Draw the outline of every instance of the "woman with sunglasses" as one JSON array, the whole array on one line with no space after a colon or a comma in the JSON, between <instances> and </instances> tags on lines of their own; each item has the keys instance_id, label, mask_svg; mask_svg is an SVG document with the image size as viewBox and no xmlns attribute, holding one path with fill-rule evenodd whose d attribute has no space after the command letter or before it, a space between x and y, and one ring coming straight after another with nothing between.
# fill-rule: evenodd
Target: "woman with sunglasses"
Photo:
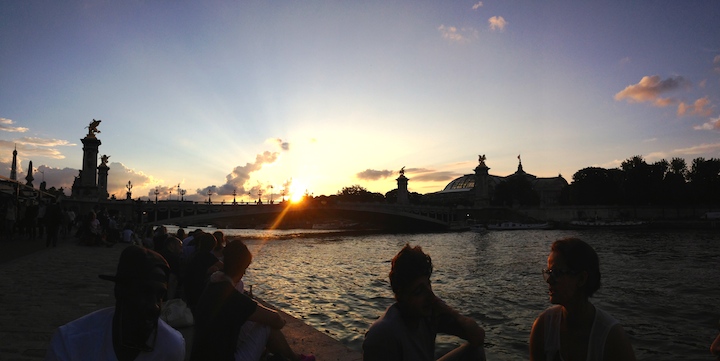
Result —
<instances>
[{"instance_id":1,"label":"woman with sunglasses","mask_svg":"<svg viewBox=\"0 0 720 361\"><path fill-rule=\"evenodd\" d=\"M635 360L633 349L625 332L619 322L606 312L594 306L589 299L600 286L600 274L598 257L594 249L582 240L575 238L566 238L553 242L547 261L547 268L542 271L549 288L550 301L554 306L542 312L533 324L530 339L530 361L570 361Z\"/></svg>"}]
</instances>

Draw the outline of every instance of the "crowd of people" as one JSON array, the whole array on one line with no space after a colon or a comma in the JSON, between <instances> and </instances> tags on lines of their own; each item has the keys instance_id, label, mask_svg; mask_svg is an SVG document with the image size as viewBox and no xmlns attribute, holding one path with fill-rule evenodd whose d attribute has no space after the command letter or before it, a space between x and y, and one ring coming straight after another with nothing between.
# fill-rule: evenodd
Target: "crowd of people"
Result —
<instances>
[{"instance_id":1,"label":"crowd of people","mask_svg":"<svg viewBox=\"0 0 720 361\"><path fill-rule=\"evenodd\" d=\"M151 234L123 250L114 276L99 276L115 283L115 307L97 311L58 328L47 352L46 360L185 360L185 342L192 342L189 360L292 360L313 361L315 356L295 353L281 331L286 322L277 312L256 301L244 288L242 278L254 259L247 246L240 240L227 242L222 232L208 233L198 229L186 234L182 228L172 235L163 227L157 227ZM590 245L578 238L565 238L553 242L542 276L547 284L551 307L541 312L533 324L529 339L530 361L593 360L635 360L633 348L620 322L611 315L593 304L590 299L600 286L601 278L598 255ZM419 247L406 244L392 260L388 279L396 300L367 330L362 347L364 361L412 361L435 360L435 339L438 334L455 335L466 342L437 360L485 360L485 331L474 319L462 314L434 294L431 281L433 269L432 258ZM187 341L160 317L163 301L183 299L193 316L194 337ZM711 352L720 359L720 335L711 347Z\"/></svg>"},{"instance_id":2,"label":"crowd of people","mask_svg":"<svg viewBox=\"0 0 720 361\"><path fill-rule=\"evenodd\" d=\"M55 198L33 199L27 199L3 198L0 204L0 236L5 239L47 239L47 247L56 245L58 237L64 237L70 235L77 222L77 212L72 209L65 209Z\"/></svg>"},{"instance_id":3,"label":"crowd of people","mask_svg":"<svg viewBox=\"0 0 720 361\"><path fill-rule=\"evenodd\" d=\"M281 330L286 323L278 312L259 303L245 290L242 278L253 259L250 250L240 241L227 242L222 232L207 233L200 229L187 233L181 228L173 235L161 226L137 236L129 225L121 232L120 241L130 243L122 252L115 276L100 275L101 278L115 282L115 306L94 312L60 327L54 334L45 360L185 360L186 341L192 343L190 360L236 360L257 361L263 359L273 360L314 361L314 356L293 352ZM194 330L193 340L187 340L161 317L162 304L171 300L182 300L191 313ZM92 234L97 234L92 230L103 227L93 211L88 218L87 229Z\"/></svg>"}]
</instances>

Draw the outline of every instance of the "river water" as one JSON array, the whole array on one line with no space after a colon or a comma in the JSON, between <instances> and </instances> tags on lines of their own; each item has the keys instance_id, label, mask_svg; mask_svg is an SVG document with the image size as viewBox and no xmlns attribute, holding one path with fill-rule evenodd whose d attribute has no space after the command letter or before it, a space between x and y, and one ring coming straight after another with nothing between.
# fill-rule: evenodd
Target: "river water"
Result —
<instances>
[{"instance_id":1,"label":"river water","mask_svg":"<svg viewBox=\"0 0 720 361\"><path fill-rule=\"evenodd\" d=\"M622 231L600 230L578 231L554 230L494 231L483 234L469 232L434 234L403 234L330 237L291 231L224 230L225 234L256 237L245 241L255 258L244 280L247 285L253 285L253 293L356 350L361 350L364 332L394 300L388 279L391 258L407 243L420 246L432 256L435 270L431 278L435 294L462 313L474 318L486 331L486 351L489 360L528 360L528 340L532 323L537 315L549 306L547 288L540 271L545 266L551 243L558 238L576 236L591 244L599 254L603 285L591 301L620 320L629 335L638 360L711 360L708 347L717 334L720 303L720 231ZM437 350L440 355L456 346L458 339L438 336Z\"/></svg>"}]
</instances>

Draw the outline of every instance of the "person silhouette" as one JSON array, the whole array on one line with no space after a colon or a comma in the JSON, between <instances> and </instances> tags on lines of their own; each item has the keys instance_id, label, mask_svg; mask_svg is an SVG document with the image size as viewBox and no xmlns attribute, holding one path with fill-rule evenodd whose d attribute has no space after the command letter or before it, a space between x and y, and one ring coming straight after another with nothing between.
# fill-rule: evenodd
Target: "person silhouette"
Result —
<instances>
[{"instance_id":1,"label":"person silhouette","mask_svg":"<svg viewBox=\"0 0 720 361\"><path fill-rule=\"evenodd\" d=\"M549 288L550 302L555 305L541 313L533 324L529 341L531 361L592 360L618 361L635 360L634 353L628 337L620 323L606 312L594 306L588 299L599 289L601 279L598 256L592 247L578 238L565 238L553 242L547 261L547 268L541 271Z\"/></svg>"},{"instance_id":2,"label":"person silhouette","mask_svg":"<svg viewBox=\"0 0 720 361\"><path fill-rule=\"evenodd\" d=\"M486 360L483 345L486 332L471 318L462 315L439 298L433 293L430 279L433 269L431 257L423 252L420 246L411 247L407 243L392 260L389 278L396 302L387 309L384 315L374 322L366 333L362 347L364 361L402 361L435 360L435 339L438 332L456 336L469 341L443 356L438 360Z\"/></svg>"},{"instance_id":3,"label":"person silhouette","mask_svg":"<svg viewBox=\"0 0 720 361\"><path fill-rule=\"evenodd\" d=\"M136 361L149 360L183 361L185 357L185 341L181 333L175 330L160 319L162 301L166 294L169 271L168 263L156 252L142 247L131 245L124 249L120 257L115 276L99 275L100 278L114 282L115 306L96 311L59 327L54 334L45 357L45 361L66 360L103 360Z\"/></svg>"}]
</instances>

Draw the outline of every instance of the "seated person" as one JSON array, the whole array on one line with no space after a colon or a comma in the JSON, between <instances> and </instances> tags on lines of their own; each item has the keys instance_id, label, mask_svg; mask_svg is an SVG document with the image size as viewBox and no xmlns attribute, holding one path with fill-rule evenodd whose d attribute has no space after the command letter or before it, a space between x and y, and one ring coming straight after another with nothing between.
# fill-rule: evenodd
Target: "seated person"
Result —
<instances>
[{"instance_id":1,"label":"seated person","mask_svg":"<svg viewBox=\"0 0 720 361\"><path fill-rule=\"evenodd\" d=\"M216 245L216 240L212 234L202 232L194 234L195 239L197 243L198 247L186 265L184 271L184 276L182 281L185 300L188 306L193 312L198 300L206 285L208 279L211 274L223 268L223 264L212 252Z\"/></svg>"},{"instance_id":2,"label":"seated person","mask_svg":"<svg viewBox=\"0 0 720 361\"><path fill-rule=\"evenodd\" d=\"M430 279L433 269L431 257L423 252L421 246L411 247L407 243L404 248L393 258L389 278L396 302L388 308L383 316L373 323L367 332L363 344L363 359L367 361L416 361L435 360L435 340L437 333L449 334L462 338L468 342L440 358L439 360L485 360L483 345L485 334L483 329L471 318L461 315L454 309L446 304L433 293Z\"/></svg>"},{"instance_id":3,"label":"seated person","mask_svg":"<svg viewBox=\"0 0 720 361\"><path fill-rule=\"evenodd\" d=\"M313 361L315 357L300 355L293 352L280 330L285 324L284 319L275 311L261 305L246 295L238 291L237 286L252 261L252 256L246 245L239 241L235 241L228 244L224 251L224 270L214 274L200 297L194 312L195 319L193 344L190 361L214 360L221 361L247 360L259 361L266 349L291 361ZM265 342L255 342L244 344L237 343L242 326L249 320L268 327L262 327L257 330L264 333L257 335Z\"/></svg>"},{"instance_id":4,"label":"seated person","mask_svg":"<svg viewBox=\"0 0 720 361\"><path fill-rule=\"evenodd\" d=\"M115 282L114 290L116 306L96 311L59 327L53 336L45 358L46 361L65 360L117 360L121 361L140 360L154 360L183 361L185 357L185 342L182 335L159 318L163 299L167 291L169 268L165 260L156 252L137 246L132 245L124 249L120 257L115 276L100 275L101 278Z\"/></svg>"},{"instance_id":5,"label":"seated person","mask_svg":"<svg viewBox=\"0 0 720 361\"><path fill-rule=\"evenodd\" d=\"M549 288L550 302L556 305L541 313L532 326L530 338L530 361L588 360L607 361L634 361L635 357L631 344L621 324L607 313L593 305L588 299L600 288L600 278L599 259L593 248L582 240L575 238L566 238L553 242L547 261L547 268L542 271Z\"/></svg>"}]
</instances>

